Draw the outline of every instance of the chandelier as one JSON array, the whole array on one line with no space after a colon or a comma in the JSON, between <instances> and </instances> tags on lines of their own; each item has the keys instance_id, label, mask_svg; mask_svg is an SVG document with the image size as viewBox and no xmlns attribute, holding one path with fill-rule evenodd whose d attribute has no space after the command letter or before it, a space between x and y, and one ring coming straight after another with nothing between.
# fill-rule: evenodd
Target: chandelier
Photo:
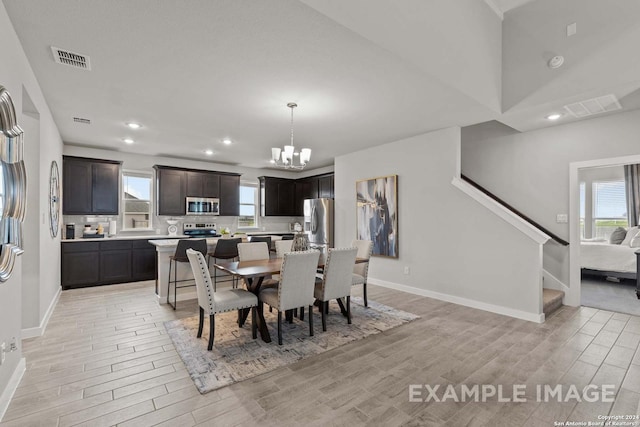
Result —
<instances>
[{"instance_id":1,"label":"chandelier","mask_svg":"<svg viewBox=\"0 0 640 427\"><path fill-rule=\"evenodd\" d=\"M300 149L300 152L295 151L294 143L293 124L293 110L297 107L296 103L291 102L286 105L291 109L291 138L290 145L285 145L283 149L276 147L272 148L272 158L271 163L279 167L282 167L286 169L303 169L309 161L311 156L311 149L307 148ZM298 164L294 164L294 157L298 157Z\"/></svg>"}]
</instances>

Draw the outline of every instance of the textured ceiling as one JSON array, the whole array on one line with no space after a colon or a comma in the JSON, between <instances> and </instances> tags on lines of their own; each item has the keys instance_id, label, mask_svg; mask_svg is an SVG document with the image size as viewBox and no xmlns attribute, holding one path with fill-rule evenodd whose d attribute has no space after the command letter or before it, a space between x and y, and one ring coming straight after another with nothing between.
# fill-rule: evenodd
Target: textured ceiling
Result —
<instances>
[{"instance_id":1,"label":"textured ceiling","mask_svg":"<svg viewBox=\"0 0 640 427\"><path fill-rule=\"evenodd\" d=\"M136 0L2 0L45 95L65 143L125 151L214 161L252 167L269 167L270 148L288 142L290 113L286 102L297 101L294 124L296 146L313 148L310 169L331 164L335 156L448 126L463 126L495 119L521 131L551 125L541 117L567 103L615 92L625 108L637 108L623 101L632 98L639 87L638 58L630 47L639 45L638 1L617 0L615 8L599 0L564 0L561 8L555 0L497 2L505 13L502 21L485 2L474 0L405 0L393 3L381 0L284 0L265 2L246 0ZM91 56L92 71L78 70L54 63L51 45ZM545 64L550 51L565 55L565 67L550 71ZM568 39L564 32L567 24L578 21L578 34ZM125 122L138 121L145 127L135 132L124 127ZM92 125L73 123L73 117L90 118ZM136 144L123 144L124 137L134 137ZM234 140L230 147L220 143L225 137ZM211 158L204 155L205 149L215 150Z\"/></svg>"}]
</instances>

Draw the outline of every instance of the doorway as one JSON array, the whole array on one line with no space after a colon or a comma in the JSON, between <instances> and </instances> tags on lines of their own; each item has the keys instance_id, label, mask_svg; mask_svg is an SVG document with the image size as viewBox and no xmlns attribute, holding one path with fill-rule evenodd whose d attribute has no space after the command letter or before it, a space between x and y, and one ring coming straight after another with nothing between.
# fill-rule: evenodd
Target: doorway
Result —
<instances>
[{"instance_id":1,"label":"doorway","mask_svg":"<svg viewBox=\"0 0 640 427\"><path fill-rule=\"evenodd\" d=\"M617 239L611 240L615 231L618 239L623 229L625 234L630 227L627 222L625 188L625 165L640 163L640 156L624 157L572 163L570 167L570 286L571 298L578 304L618 312L640 315L640 301L636 297L636 272L635 249L630 247L631 233L624 243Z\"/></svg>"}]
</instances>

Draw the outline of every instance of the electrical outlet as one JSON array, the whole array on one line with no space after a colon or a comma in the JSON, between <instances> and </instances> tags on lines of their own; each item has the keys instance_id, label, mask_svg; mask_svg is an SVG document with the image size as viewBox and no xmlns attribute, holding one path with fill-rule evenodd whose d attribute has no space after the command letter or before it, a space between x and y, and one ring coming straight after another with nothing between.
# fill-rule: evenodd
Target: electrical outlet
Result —
<instances>
[{"instance_id":1,"label":"electrical outlet","mask_svg":"<svg viewBox=\"0 0 640 427\"><path fill-rule=\"evenodd\" d=\"M7 343L3 342L2 343L0 346L0 365L4 364L4 363L6 359L6 344Z\"/></svg>"},{"instance_id":2,"label":"electrical outlet","mask_svg":"<svg viewBox=\"0 0 640 427\"><path fill-rule=\"evenodd\" d=\"M568 221L568 215L566 214L557 214L556 221L558 223L567 223Z\"/></svg>"},{"instance_id":3,"label":"electrical outlet","mask_svg":"<svg viewBox=\"0 0 640 427\"><path fill-rule=\"evenodd\" d=\"M405 266L404 269L404 273L405 275L409 275L410 273L410 268L409 266Z\"/></svg>"}]
</instances>

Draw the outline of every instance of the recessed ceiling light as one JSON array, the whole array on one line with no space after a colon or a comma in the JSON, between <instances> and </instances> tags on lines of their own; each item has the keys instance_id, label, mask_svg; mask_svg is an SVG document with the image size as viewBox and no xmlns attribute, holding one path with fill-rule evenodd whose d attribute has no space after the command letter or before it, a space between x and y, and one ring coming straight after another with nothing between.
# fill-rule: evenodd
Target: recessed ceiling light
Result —
<instances>
[{"instance_id":1,"label":"recessed ceiling light","mask_svg":"<svg viewBox=\"0 0 640 427\"><path fill-rule=\"evenodd\" d=\"M138 123L132 122L127 122L126 125L132 129L138 129L142 127L143 126Z\"/></svg>"},{"instance_id":2,"label":"recessed ceiling light","mask_svg":"<svg viewBox=\"0 0 640 427\"><path fill-rule=\"evenodd\" d=\"M554 121L554 120L558 120L561 116L562 115L558 113L554 113L545 117L546 119Z\"/></svg>"},{"instance_id":3,"label":"recessed ceiling light","mask_svg":"<svg viewBox=\"0 0 640 427\"><path fill-rule=\"evenodd\" d=\"M135 141L133 139L129 138L124 138L123 141L128 144L133 144Z\"/></svg>"},{"instance_id":4,"label":"recessed ceiling light","mask_svg":"<svg viewBox=\"0 0 640 427\"><path fill-rule=\"evenodd\" d=\"M206 151L205 149L205 154L210 156L214 154L213 150L209 149L207 149Z\"/></svg>"},{"instance_id":5,"label":"recessed ceiling light","mask_svg":"<svg viewBox=\"0 0 640 427\"><path fill-rule=\"evenodd\" d=\"M230 145L232 142L231 140L227 138L228 139L224 139L222 142L226 145Z\"/></svg>"}]
</instances>

